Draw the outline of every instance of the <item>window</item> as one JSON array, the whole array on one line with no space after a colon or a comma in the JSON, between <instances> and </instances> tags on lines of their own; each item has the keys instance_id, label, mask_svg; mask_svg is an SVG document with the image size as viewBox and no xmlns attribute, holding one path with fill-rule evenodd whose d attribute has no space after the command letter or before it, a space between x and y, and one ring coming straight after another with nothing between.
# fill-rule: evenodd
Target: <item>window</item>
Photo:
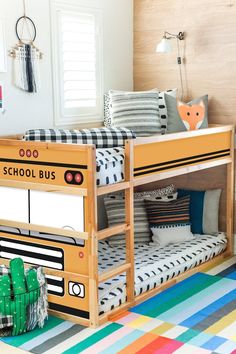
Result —
<instances>
[{"instance_id":1,"label":"window","mask_svg":"<svg viewBox=\"0 0 236 354\"><path fill-rule=\"evenodd\" d=\"M52 12L52 32L53 54L54 95L55 113L55 125L67 125L89 122L102 121L102 73L101 56L102 48L101 31L101 15L99 10L81 7L76 5L54 1L51 8Z\"/></svg>"}]
</instances>

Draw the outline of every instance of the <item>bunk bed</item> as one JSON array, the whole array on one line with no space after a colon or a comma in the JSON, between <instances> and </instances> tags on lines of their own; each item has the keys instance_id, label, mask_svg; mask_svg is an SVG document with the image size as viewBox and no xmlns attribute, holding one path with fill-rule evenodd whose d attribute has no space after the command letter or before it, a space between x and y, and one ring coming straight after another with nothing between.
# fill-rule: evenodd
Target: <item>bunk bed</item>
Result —
<instances>
[{"instance_id":1,"label":"bunk bed","mask_svg":"<svg viewBox=\"0 0 236 354\"><path fill-rule=\"evenodd\" d=\"M0 215L0 255L2 264L8 264L10 258L21 255L27 265L38 264L42 265L50 285L49 298L50 312L61 318L68 319L86 326L95 327L107 321L121 311L141 302L167 287L196 272L231 255L233 242L234 138L234 126L214 126L205 129L172 134L126 140L124 150L124 180L113 184L98 186L96 172L96 150L94 145L62 144L47 142L23 141L19 139L7 138L0 139L0 196L1 200ZM151 281L139 285L135 279L141 270L140 257L142 253L147 258L163 250L134 245L134 211L133 204L135 187L161 180L222 165L227 165L226 239L222 234L217 240L214 236L205 236L201 238L202 246L211 250L203 253L190 264L174 264L175 270L171 269L164 276L157 272ZM98 225L97 197L119 191L125 191L125 223L99 230ZM122 232L126 233L126 246L117 248L110 261L111 251L105 240ZM115 299L110 298L105 301L106 295L112 289L122 288L126 282L125 290L120 291L120 296L114 295ZM99 260L99 254L103 248L109 262ZM166 252L166 259L171 253L171 246ZM148 261L144 268L146 274L148 267ZM11 220L7 215L16 215ZM135 272L135 255L136 259L136 275ZM57 197L51 201L52 195Z\"/></svg>"}]
</instances>

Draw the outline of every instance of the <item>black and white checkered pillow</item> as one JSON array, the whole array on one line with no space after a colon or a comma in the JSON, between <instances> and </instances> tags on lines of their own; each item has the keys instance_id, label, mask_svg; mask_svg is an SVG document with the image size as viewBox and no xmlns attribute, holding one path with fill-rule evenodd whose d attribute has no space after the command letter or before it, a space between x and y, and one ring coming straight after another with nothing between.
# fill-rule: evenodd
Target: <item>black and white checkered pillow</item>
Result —
<instances>
[{"instance_id":1,"label":"black and white checkered pillow","mask_svg":"<svg viewBox=\"0 0 236 354\"><path fill-rule=\"evenodd\" d=\"M53 129L31 129L26 131L24 136L24 140L29 141L38 141L49 142L68 143L77 143L77 135L76 130Z\"/></svg>"},{"instance_id":2,"label":"black and white checkered pillow","mask_svg":"<svg viewBox=\"0 0 236 354\"><path fill-rule=\"evenodd\" d=\"M52 129L33 129L29 130L25 133L24 140L29 141L37 141L52 142L63 143L86 144L95 144L97 148L106 148L122 146L127 139L132 139L136 137L134 133L130 130L126 128L107 128L96 128L76 130Z\"/></svg>"}]
</instances>

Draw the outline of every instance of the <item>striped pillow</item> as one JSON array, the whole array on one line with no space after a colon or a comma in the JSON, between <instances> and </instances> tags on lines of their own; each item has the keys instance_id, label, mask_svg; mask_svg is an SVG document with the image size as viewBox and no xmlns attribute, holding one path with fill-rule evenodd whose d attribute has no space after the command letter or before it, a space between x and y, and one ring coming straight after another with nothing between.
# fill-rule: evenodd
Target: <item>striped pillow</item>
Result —
<instances>
[{"instance_id":1,"label":"striped pillow","mask_svg":"<svg viewBox=\"0 0 236 354\"><path fill-rule=\"evenodd\" d=\"M147 213L149 223L150 227L158 227L186 225L190 225L190 196L189 195L167 203L160 201L145 199L145 205Z\"/></svg>"},{"instance_id":2,"label":"striped pillow","mask_svg":"<svg viewBox=\"0 0 236 354\"><path fill-rule=\"evenodd\" d=\"M108 128L112 127L112 121L111 104L112 106L111 97L110 93L115 93L124 94L129 93L131 92L116 90L111 90L108 92L104 93L103 99L104 101L104 126ZM159 92L159 101L161 100L164 99L164 93L170 93L170 95L172 91L176 91L178 89L173 89L175 90L170 90L162 92ZM162 112L164 115L165 111L163 111L163 103L161 102L162 103L159 102L159 109L160 113ZM151 90L150 91L152 92L157 92L157 89L155 88ZM176 97L176 94L172 96ZM149 92L149 91L145 91L145 92ZM139 92L134 92L137 93ZM160 106L161 104L161 108Z\"/></svg>"},{"instance_id":3,"label":"striped pillow","mask_svg":"<svg viewBox=\"0 0 236 354\"><path fill-rule=\"evenodd\" d=\"M186 195L185 197L166 203L150 200L145 200L145 204L148 217L149 223L152 233L152 238L153 242L158 244L163 247L169 244L173 243L177 243L190 240L194 237L190 229L190 197Z\"/></svg>"},{"instance_id":4,"label":"striped pillow","mask_svg":"<svg viewBox=\"0 0 236 354\"><path fill-rule=\"evenodd\" d=\"M177 193L168 194L168 191L173 191L174 186L172 185L165 188L152 191L148 192L142 192L142 195L138 193L136 198L136 194L135 192L134 207L134 219L135 243L149 243L151 239L150 236L150 232L148 220L144 202L144 197L148 197L152 196L159 199L160 198L164 202L169 202L170 199L177 199ZM112 195L104 197L104 202L107 215L108 223L109 227L111 227L125 222L125 201L123 197L119 195ZM124 233L109 238L109 245L116 245L125 244L125 237ZM162 193L165 192L165 194Z\"/></svg>"},{"instance_id":5,"label":"striped pillow","mask_svg":"<svg viewBox=\"0 0 236 354\"><path fill-rule=\"evenodd\" d=\"M161 123L159 115L159 94L157 90L156 91L152 91L134 92L117 92L111 91L109 92L110 100L110 104L111 122L112 126L117 127L125 127L130 129L135 132L136 136L149 136L154 134L161 133Z\"/></svg>"},{"instance_id":6,"label":"striped pillow","mask_svg":"<svg viewBox=\"0 0 236 354\"><path fill-rule=\"evenodd\" d=\"M142 199L134 199L134 220L135 238L135 242L142 243L146 243L150 242L150 231L146 213L144 202ZM123 198L119 198L110 196L104 198L104 202L107 215L108 223L109 227L116 226L114 225L125 223L125 202ZM125 235L126 234L122 233L109 238L109 244L113 246L118 245L125 245Z\"/></svg>"}]
</instances>

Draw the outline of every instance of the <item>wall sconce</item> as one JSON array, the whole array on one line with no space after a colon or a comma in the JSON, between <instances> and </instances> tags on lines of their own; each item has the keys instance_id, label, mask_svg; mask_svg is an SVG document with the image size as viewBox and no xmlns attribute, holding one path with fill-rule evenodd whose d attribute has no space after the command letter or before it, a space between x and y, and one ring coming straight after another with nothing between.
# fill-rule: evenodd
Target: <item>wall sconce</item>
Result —
<instances>
[{"instance_id":1,"label":"wall sconce","mask_svg":"<svg viewBox=\"0 0 236 354\"><path fill-rule=\"evenodd\" d=\"M159 42L156 48L156 52L161 53L168 53L172 51L172 46L170 40L172 39L183 40L185 39L185 35L184 32L180 32L177 34L172 34L166 31L165 31L162 39L160 43Z\"/></svg>"},{"instance_id":2,"label":"wall sconce","mask_svg":"<svg viewBox=\"0 0 236 354\"><path fill-rule=\"evenodd\" d=\"M185 34L184 32L180 32L177 34L173 34L166 31L165 30L162 40L157 44L156 48L156 52L159 53L170 53L172 50L171 40L174 39L178 40L177 41L177 63L179 67L179 71L181 88L181 99L183 99L184 94L183 83L182 64L182 58L180 54L180 46L179 42L185 39Z\"/></svg>"}]
</instances>

